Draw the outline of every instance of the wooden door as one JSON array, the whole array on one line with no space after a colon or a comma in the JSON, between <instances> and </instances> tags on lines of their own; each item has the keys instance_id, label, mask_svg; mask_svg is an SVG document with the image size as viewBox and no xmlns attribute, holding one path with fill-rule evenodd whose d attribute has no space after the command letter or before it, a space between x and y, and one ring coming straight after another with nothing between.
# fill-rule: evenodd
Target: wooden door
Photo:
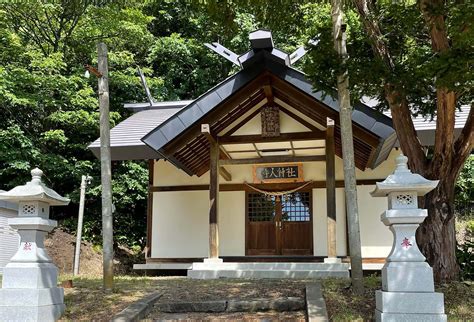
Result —
<instances>
[{"instance_id":1,"label":"wooden door","mask_svg":"<svg viewBox=\"0 0 474 322\"><path fill-rule=\"evenodd\" d=\"M276 207L276 198L273 196L269 196L259 193L247 193L246 204L247 209L246 224L246 255L278 255L277 234Z\"/></svg>"},{"instance_id":2,"label":"wooden door","mask_svg":"<svg viewBox=\"0 0 474 322\"><path fill-rule=\"evenodd\" d=\"M313 255L313 236L311 208L311 191L306 192L297 192L279 197L269 196L259 193L247 193L246 237L246 255Z\"/></svg>"},{"instance_id":3,"label":"wooden door","mask_svg":"<svg viewBox=\"0 0 474 322\"><path fill-rule=\"evenodd\" d=\"M282 196L281 203L281 225L280 233L281 247L280 247L282 255L313 255L313 229L311 209L312 209L311 192L296 192Z\"/></svg>"}]
</instances>

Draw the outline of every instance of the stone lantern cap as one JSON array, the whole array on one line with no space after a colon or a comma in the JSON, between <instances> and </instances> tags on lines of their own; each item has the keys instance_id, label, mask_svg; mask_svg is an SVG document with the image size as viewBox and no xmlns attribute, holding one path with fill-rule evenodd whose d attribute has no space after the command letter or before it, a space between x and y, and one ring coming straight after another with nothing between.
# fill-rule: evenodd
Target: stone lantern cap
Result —
<instances>
[{"instance_id":1,"label":"stone lantern cap","mask_svg":"<svg viewBox=\"0 0 474 322\"><path fill-rule=\"evenodd\" d=\"M439 180L429 180L418 174L412 173L407 166L408 158L401 153L396 159L396 168L393 174L389 175L383 182L377 182L375 190L370 193L374 197L384 197L393 192L416 192L418 196L423 196L435 188L438 184Z\"/></svg>"},{"instance_id":2,"label":"stone lantern cap","mask_svg":"<svg viewBox=\"0 0 474 322\"><path fill-rule=\"evenodd\" d=\"M43 171L37 168L31 170L32 180L24 185L15 187L9 191L0 193L0 200L4 200L16 202L25 201L39 201L47 203L53 206L67 205L70 200L61 196L53 190L47 187L42 183L41 178L43 174Z\"/></svg>"}]
</instances>

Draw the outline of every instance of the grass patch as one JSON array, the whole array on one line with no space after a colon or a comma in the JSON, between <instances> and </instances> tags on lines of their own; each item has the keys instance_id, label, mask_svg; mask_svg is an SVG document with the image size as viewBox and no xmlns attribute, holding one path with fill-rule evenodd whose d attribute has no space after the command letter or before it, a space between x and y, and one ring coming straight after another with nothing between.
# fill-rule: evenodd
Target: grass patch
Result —
<instances>
[{"instance_id":1,"label":"grass patch","mask_svg":"<svg viewBox=\"0 0 474 322\"><path fill-rule=\"evenodd\" d=\"M329 319L333 321L351 320L352 321L364 321L373 319L375 310L375 291L381 288L381 278L377 276L364 277L364 282L365 290L362 296L353 295L351 290L350 281L345 280L329 279L323 281L323 295L325 299L327 307ZM448 316L448 320L474 321L474 286L471 282L453 282L448 284L437 286L435 291L444 293L445 303L445 311Z\"/></svg>"}]
</instances>

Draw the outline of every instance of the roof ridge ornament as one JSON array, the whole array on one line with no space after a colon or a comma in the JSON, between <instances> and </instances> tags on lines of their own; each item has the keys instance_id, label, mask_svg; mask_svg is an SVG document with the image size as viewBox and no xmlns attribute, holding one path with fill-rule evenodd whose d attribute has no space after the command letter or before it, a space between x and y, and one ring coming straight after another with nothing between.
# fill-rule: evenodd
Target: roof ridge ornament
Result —
<instances>
[{"instance_id":1,"label":"roof ridge ornament","mask_svg":"<svg viewBox=\"0 0 474 322\"><path fill-rule=\"evenodd\" d=\"M235 53L217 42L205 43L204 45L213 51L231 62L237 66L244 68L247 66L246 62L250 60L260 52L265 51L265 54L276 61L287 66L291 66L305 56L309 49L307 49L303 46L298 47L293 53L289 54L275 47L271 31L267 29L258 29L249 33L249 40L252 48L247 52L241 55ZM319 41L319 35L307 42L312 46L316 46Z\"/></svg>"}]
</instances>

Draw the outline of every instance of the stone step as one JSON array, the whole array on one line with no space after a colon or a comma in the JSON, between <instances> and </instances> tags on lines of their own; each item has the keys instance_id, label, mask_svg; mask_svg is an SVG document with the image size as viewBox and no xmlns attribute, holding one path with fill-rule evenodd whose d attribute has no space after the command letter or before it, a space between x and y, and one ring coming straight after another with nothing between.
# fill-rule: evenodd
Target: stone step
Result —
<instances>
[{"instance_id":1,"label":"stone step","mask_svg":"<svg viewBox=\"0 0 474 322\"><path fill-rule=\"evenodd\" d=\"M304 271L309 271L313 270L322 271L340 271L349 269L349 263L291 263L278 262L266 263L262 262L258 263L234 262L212 263L200 263L193 263L192 270L281 270Z\"/></svg>"},{"instance_id":2,"label":"stone step","mask_svg":"<svg viewBox=\"0 0 474 322\"><path fill-rule=\"evenodd\" d=\"M209 270L192 270L188 270L187 275L188 277L196 279L205 279L228 278L293 278L297 279L310 278L349 278L349 271L347 270L286 270L280 269L276 270L254 269L249 269L245 270L241 269L223 269L219 270L215 269Z\"/></svg>"}]
</instances>

